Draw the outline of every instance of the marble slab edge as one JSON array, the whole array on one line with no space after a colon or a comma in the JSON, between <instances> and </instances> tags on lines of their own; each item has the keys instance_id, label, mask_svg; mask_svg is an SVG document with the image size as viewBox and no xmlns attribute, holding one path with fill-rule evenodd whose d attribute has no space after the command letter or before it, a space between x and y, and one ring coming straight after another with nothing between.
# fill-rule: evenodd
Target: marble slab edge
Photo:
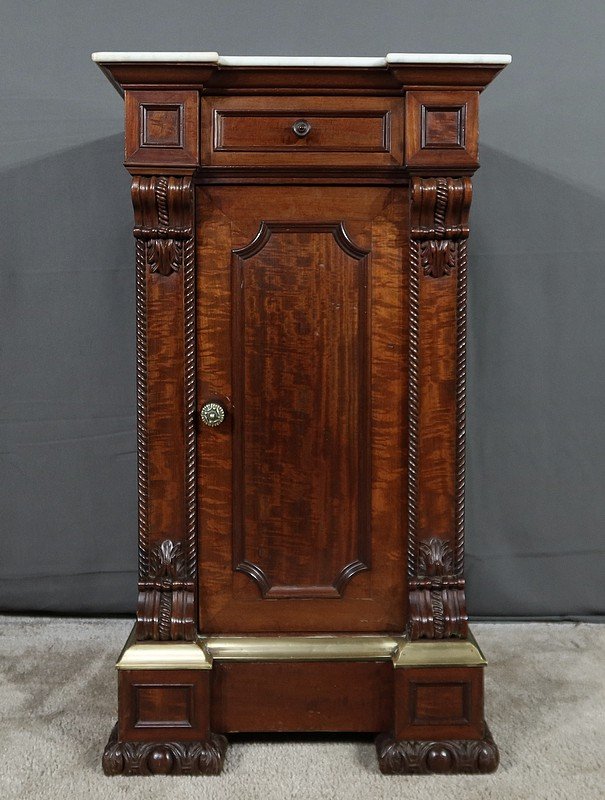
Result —
<instances>
[{"instance_id":1,"label":"marble slab edge","mask_svg":"<svg viewBox=\"0 0 605 800\"><path fill-rule=\"evenodd\" d=\"M506 54L454 54L432 53L390 53L383 57L330 57L282 56L221 56L216 52L125 52L103 51L92 53L92 60L97 63L124 63L128 62L147 63L188 63L205 64L229 67L321 67L382 68L401 64L444 65L481 65L504 66L511 62L511 56Z\"/></svg>"}]
</instances>

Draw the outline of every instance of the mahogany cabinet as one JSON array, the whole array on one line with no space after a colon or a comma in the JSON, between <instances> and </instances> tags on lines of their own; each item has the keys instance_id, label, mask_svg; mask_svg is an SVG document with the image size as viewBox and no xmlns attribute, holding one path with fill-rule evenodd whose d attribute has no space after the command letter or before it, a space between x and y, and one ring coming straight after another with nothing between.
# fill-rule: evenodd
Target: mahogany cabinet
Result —
<instances>
[{"instance_id":1,"label":"mahogany cabinet","mask_svg":"<svg viewBox=\"0 0 605 800\"><path fill-rule=\"evenodd\" d=\"M483 717L483 657L467 627L464 575L464 522L467 239L472 175L478 166L478 106L480 93L511 58L504 56L453 56L396 54L374 59L221 58L215 53L100 53L93 56L126 100L125 164L132 177L136 255L139 593L136 626L119 660L119 719L102 758L107 774L207 774L221 772L229 732L353 731L375 733L379 767L384 773L490 772L498 765L498 753Z\"/></svg>"}]
</instances>

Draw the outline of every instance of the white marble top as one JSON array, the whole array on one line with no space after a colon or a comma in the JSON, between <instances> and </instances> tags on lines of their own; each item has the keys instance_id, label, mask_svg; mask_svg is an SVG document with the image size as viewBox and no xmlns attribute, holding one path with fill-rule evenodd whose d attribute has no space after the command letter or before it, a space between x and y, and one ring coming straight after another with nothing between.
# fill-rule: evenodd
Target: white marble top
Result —
<instances>
[{"instance_id":1,"label":"white marble top","mask_svg":"<svg viewBox=\"0 0 605 800\"><path fill-rule=\"evenodd\" d=\"M390 53L383 57L339 57L289 56L220 56L215 52L94 52L91 57L96 63L150 62L190 63L215 64L219 66L318 67L384 67L388 65L406 64L439 65L482 65L505 66L511 62L511 56L504 54L454 54L432 53Z\"/></svg>"}]
</instances>

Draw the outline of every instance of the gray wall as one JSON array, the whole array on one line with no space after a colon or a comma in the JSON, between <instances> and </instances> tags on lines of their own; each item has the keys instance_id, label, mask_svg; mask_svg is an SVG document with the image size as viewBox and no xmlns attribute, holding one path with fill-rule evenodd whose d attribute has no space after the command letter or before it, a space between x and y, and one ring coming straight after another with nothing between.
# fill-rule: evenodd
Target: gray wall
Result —
<instances>
[{"instance_id":1,"label":"gray wall","mask_svg":"<svg viewBox=\"0 0 605 800\"><path fill-rule=\"evenodd\" d=\"M468 514L469 607L473 615L593 615L605 613L603 530L605 516L604 457L605 160L604 155L605 4L601 1L421 0L406 2L339 0L228 2L102 2L62 0L37 4L3 0L0 33L1 299L0 604L4 609L73 612L130 612L134 609L136 560L134 393L134 275L128 176L121 166L122 101L89 58L92 50L217 50L225 54L381 55L387 51L512 52L514 61L481 98L482 168L476 176L472 216L470 342Z\"/></svg>"}]
</instances>

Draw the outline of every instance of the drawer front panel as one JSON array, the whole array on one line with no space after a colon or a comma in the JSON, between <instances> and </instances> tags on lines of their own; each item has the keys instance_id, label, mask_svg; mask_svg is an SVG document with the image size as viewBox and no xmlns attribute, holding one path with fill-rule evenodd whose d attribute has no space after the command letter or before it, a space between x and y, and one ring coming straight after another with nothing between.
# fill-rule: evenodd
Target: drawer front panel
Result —
<instances>
[{"instance_id":1,"label":"drawer front panel","mask_svg":"<svg viewBox=\"0 0 605 800\"><path fill-rule=\"evenodd\" d=\"M225 166L330 164L349 165L393 165L402 163L403 143L403 104L399 98L330 98L318 97L296 98L237 97L217 98L204 98L202 106L202 163ZM303 123L299 136L294 129L294 123Z\"/></svg>"}]
</instances>

